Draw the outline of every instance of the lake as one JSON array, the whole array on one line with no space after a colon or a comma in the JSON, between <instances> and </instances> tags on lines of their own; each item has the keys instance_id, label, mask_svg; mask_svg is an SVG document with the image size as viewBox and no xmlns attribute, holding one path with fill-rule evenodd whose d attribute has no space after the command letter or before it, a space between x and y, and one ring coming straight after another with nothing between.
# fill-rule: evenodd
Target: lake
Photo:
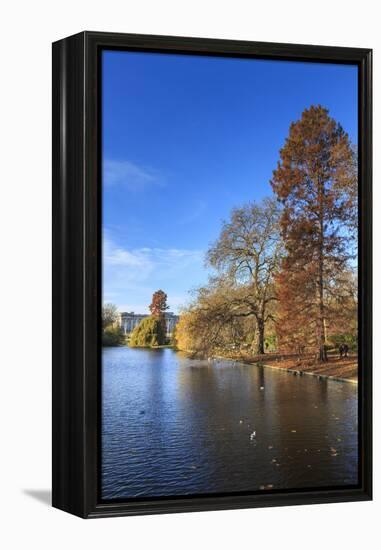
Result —
<instances>
[{"instance_id":1,"label":"lake","mask_svg":"<svg viewBox=\"0 0 381 550\"><path fill-rule=\"evenodd\" d=\"M357 384L319 379L313 376L295 376L288 372L227 361L206 361L191 359L170 349L147 350L117 347L103 349L102 388L102 498L107 499L217 493L354 485L358 483Z\"/></svg>"}]
</instances>

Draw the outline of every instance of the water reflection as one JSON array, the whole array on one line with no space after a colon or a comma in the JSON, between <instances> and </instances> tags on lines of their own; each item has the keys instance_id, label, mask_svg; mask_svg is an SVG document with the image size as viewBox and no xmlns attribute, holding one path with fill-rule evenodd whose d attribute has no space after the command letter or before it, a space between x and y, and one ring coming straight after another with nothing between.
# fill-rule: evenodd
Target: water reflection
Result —
<instances>
[{"instance_id":1,"label":"water reflection","mask_svg":"<svg viewBox=\"0 0 381 550\"><path fill-rule=\"evenodd\" d=\"M285 372L228 362L212 362L191 360L169 349L152 351L123 348L109 348L103 354L102 477L103 499L137 497L259 490L268 487L277 489L324 486L338 486L357 483L357 387L350 384L321 380L311 376L297 377Z\"/></svg>"}]
</instances>

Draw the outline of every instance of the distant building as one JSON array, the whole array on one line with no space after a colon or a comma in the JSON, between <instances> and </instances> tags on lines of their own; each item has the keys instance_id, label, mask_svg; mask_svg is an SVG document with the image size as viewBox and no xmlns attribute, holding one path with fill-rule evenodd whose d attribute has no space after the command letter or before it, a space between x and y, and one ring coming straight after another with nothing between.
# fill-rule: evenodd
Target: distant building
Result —
<instances>
[{"instance_id":1,"label":"distant building","mask_svg":"<svg viewBox=\"0 0 381 550\"><path fill-rule=\"evenodd\" d=\"M123 329L124 334L130 334L133 330L141 321L149 316L148 314L137 314L133 312L121 312L119 315L119 326ZM165 312L164 317L165 315L167 334L171 334L174 328L179 320L179 316L171 312Z\"/></svg>"}]
</instances>

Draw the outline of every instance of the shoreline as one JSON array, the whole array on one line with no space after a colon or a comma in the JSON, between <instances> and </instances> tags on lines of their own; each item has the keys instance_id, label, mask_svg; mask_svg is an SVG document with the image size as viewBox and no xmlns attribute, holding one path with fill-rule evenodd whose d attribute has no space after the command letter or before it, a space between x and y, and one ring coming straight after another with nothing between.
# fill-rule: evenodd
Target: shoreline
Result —
<instances>
[{"instance_id":1,"label":"shoreline","mask_svg":"<svg viewBox=\"0 0 381 550\"><path fill-rule=\"evenodd\" d=\"M332 375L321 374L305 370L305 371L301 370L284 367L272 365L262 364L263 367L278 370L282 370L293 374L296 376L302 376L306 375L313 376L319 379L323 379L336 381L349 383L357 385L358 383L358 379L350 378L345 378ZM254 362L250 364L255 364Z\"/></svg>"},{"instance_id":2,"label":"shoreline","mask_svg":"<svg viewBox=\"0 0 381 550\"><path fill-rule=\"evenodd\" d=\"M304 358L306 363L296 364L299 359L292 356L282 356L266 354L256 358L252 357L226 356L215 355L204 359L213 360L230 361L247 365L257 366L271 369L285 371L297 376L305 376L303 375L313 376L319 379L350 383L358 385L357 370L357 358L350 357L339 360L336 356L331 357L327 363L316 363L308 364L308 358ZM151 347L146 347L130 346L123 344L115 346L101 346L107 349L110 347L125 347L129 349L147 349L151 350L164 349L173 349L174 352L180 352L192 355L184 350L176 349L170 345L166 345ZM356 375L351 371L348 376L340 376L340 370L346 367L352 367L352 371L356 370ZM290 360L294 364L291 366L286 366ZM329 375L324 369L332 371ZM192 357L192 359L203 359L199 357ZM272 361L280 364L270 364L271 360Z\"/></svg>"},{"instance_id":3,"label":"shoreline","mask_svg":"<svg viewBox=\"0 0 381 550\"><path fill-rule=\"evenodd\" d=\"M290 358L286 359L272 358L263 356L259 359L240 357L234 357L214 356L213 359L228 360L238 362L243 364L256 366L289 372L295 376L302 376L306 375L313 376L319 379L323 379L349 383L358 385L357 370L357 359L349 358L343 359L341 363L335 362L335 358L331 358L331 361L323 364L315 363L311 365L297 365L287 366L287 362ZM348 376L340 376L340 370L352 364L356 364L356 375L352 374ZM271 364L270 361L275 361L280 364ZM329 373L325 373L323 369L332 371ZM294 363L296 360L291 359Z\"/></svg>"}]
</instances>

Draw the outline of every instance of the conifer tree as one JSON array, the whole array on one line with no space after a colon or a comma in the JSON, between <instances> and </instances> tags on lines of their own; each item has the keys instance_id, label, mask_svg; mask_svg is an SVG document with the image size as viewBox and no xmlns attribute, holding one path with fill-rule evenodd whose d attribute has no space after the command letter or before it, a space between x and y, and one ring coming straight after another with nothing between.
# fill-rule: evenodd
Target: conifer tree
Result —
<instances>
[{"instance_id":1,"label":"conifer tree","mask_svg":"<svg viewBox=\"0 0 381 550\"><path fill-rule=\"evenodd\" d=\"M278 324L280 337L294 341L293 345L314 345L321 361L326 361L327 325L330 315L330 305L341 300L344 291L342 276L350 267L350 260L356 256L355 230L357 223L357 171L356 156L348 136L339 123L329 116L328 110L320 106L312 106L303 112L299 120L291 124L286 142L280 151L280 160L271 180L272 187L283 207L281 218L281 233L285 248L285 255L278 278L279 300L279 319Z\"/></svg>"}]
</instances>

